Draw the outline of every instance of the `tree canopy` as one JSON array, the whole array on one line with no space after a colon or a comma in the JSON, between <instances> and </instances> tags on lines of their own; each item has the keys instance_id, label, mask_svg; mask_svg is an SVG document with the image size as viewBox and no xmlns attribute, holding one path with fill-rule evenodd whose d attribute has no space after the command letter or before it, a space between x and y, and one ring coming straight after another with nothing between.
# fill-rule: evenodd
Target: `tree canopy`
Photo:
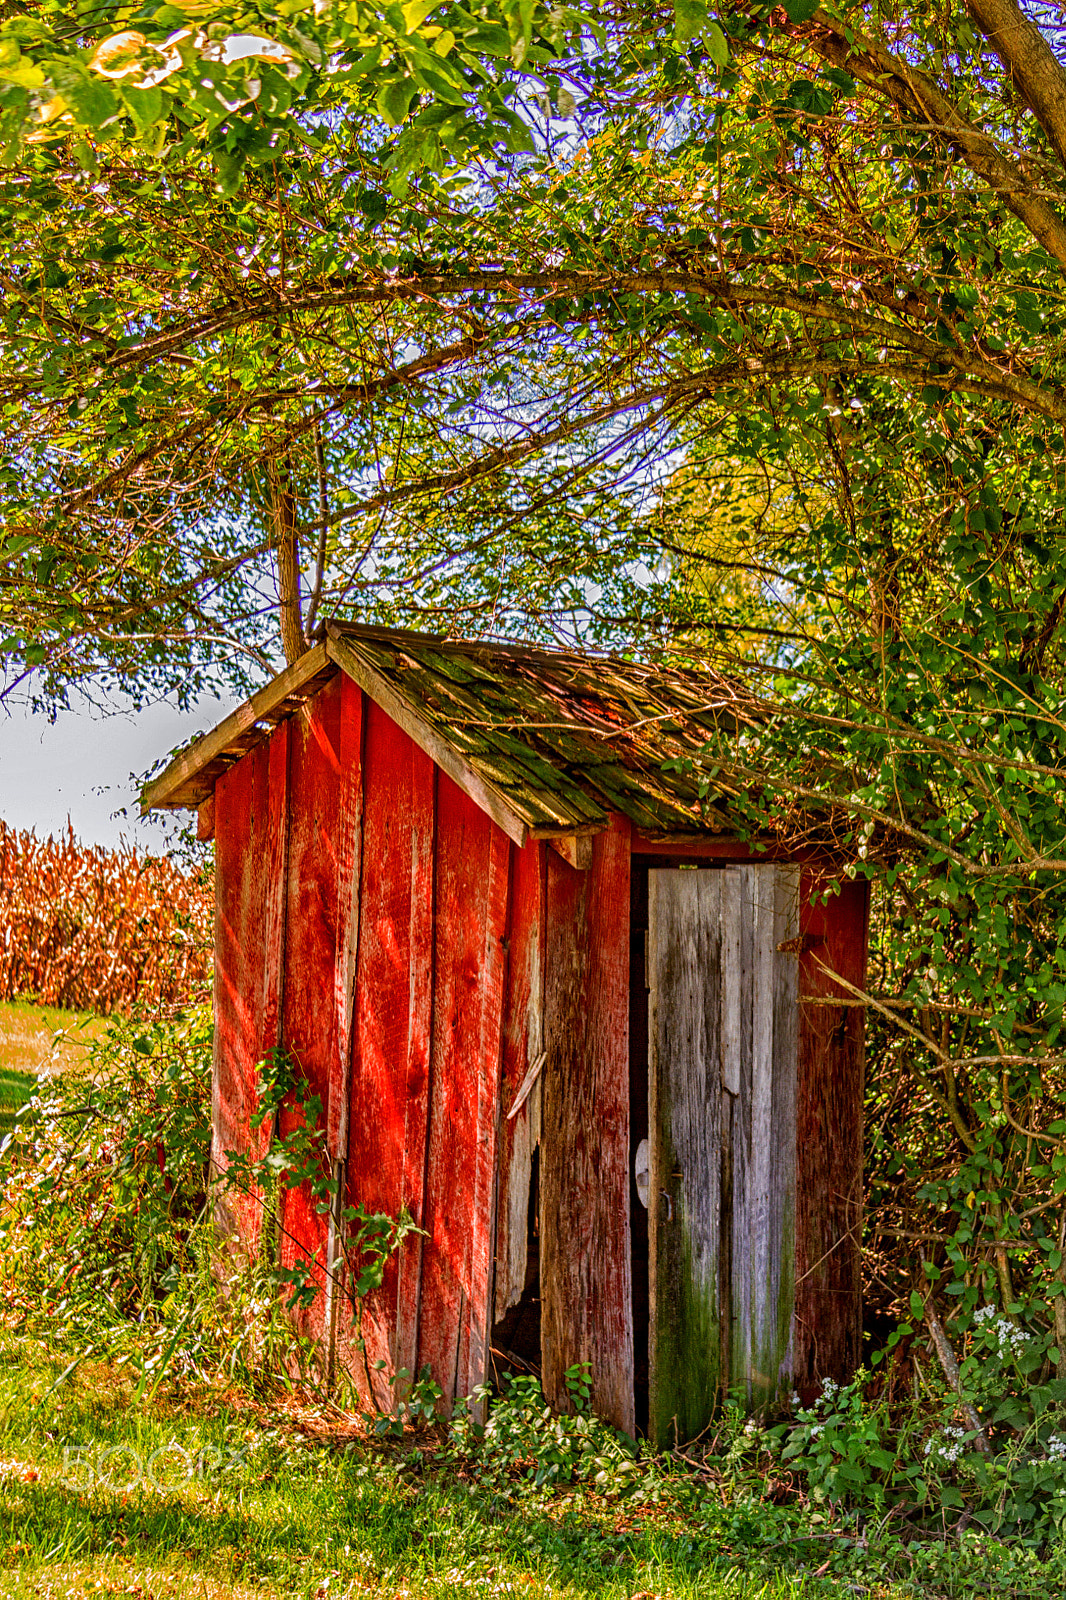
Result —
<instances>
[{"instance_id":1,"label":"tree canopy","mask_svg":"<svg viewBox=\"0 0 1066 1600\"><path fill-rule=\"evenodd\" d=\"M1066 400L1058 354L1066 230L1054 203L1066 141L1066 82L1050 12L1043 28L1012 4L887 13L873 7L736 9L626 5L580 15L537 8L312 4L82 4L0 7L0 83L8 166L0 183L5 332L0 361L5 646L47 695L87 672L192 687L226 661L238 683L276 659L277 553L293 626L294 568L303 569L302 625L336 608L388 619L632 640L717 621L672 574L699 554L664 541L658 505L681 460L717 461L717 474L754 472L778 507L787 492L792 540L747 538L747 559L781 595L795 593L790 543L828 515L873 594L892 590L887 501L939 507L974 531L1009 512L1017 458L1044 486L1057 483ZM1034 649L1056 600L1053 587L1032 593Z\"/></svg>"}]
</instances>

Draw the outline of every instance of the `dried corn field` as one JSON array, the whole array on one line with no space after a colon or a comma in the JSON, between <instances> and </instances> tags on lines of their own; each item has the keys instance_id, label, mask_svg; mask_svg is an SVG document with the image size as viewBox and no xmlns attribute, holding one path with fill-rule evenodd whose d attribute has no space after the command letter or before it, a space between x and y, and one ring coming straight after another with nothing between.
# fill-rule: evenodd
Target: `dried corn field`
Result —
<instances>
[{"instance_id":1,"label":"dried corn field","mask_svg":"<svg viewBox=\"0 0 1066 1600\"><path fill-rule=\"evenodd\" d=\"M38 839L34 832L15 831L0 820L0 1001L31 995L44 1004L106 1013L139 1005L168 1005L181 1002L206 979L210 968L213 909L212 884L167 859L142 855L132 848L113 850L79 844L72 829L59 838Z\"/></svg>"}]
</instances>

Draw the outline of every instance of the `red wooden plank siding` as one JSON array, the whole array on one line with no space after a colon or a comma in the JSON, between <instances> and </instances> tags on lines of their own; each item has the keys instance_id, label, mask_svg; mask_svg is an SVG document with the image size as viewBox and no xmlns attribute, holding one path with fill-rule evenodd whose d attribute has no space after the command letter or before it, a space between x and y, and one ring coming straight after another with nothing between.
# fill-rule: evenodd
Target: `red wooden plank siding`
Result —
<instances>
[{"instance_id":1,"label":"red wooden plank siding","mask_svg":"<svg viewBox=\"0 0 1066 1600\"><path fill-rule=\"evenodd\" d=\"M630 864L630 823L614 816L608 830L594 837L592 863L587 872L576 872L553 850L547 856L545 1016L547 1059L542 1088L541 1211L542 1361L545 1393L553 1405L566 1406L565 1370L583 1361L591 1366L593 1409L629 1433L634 1431L633 1346L629 1220L629 1052L628 1023Z\"/></svg>"},{"instance_id":2,"label":"red wooden plank siding","mask_svg":"<svg viewBox=\"0 0 1066 1600\"><path fill-rule=\"evenodd\" d=\"M335 979L338 943L338 829L340 792L342 680L338 674L290 719L288 886L283 984L283 1040L313 1096L320 1097L325 1113L336 1077L333 1067L339 1048ZM281 1257L284 1267L306 1258L316 1262L315 1282L325 1289L327 1223L306 1187L285 1193ZM323 1334L324 1302L320 1293L306 1318L307 1332ZM283 1132L292 1127L296 1111L283 1114Z\"/></svg>"},{"instance_id":3,"label":"red wooden plank siding","mask_svg":"<svg viewBox=\"0 0 1066 1600\"><path fill-rule=\"evenodd\" d=\"M429 1365L442 1390L444 1407L485 1379L492 1253L496 1120L499 1085L510 843L502 831L444 774L438 772L432 1064L432 1084L424 1222L428 1236L423 1246L418 1365Z\"/></svg>"},{"instance_id":4,"label":"red wooden plank siding","mask_svg":"<svg viewBox=\"0 0 1066 1600\"><path fill-rule=\"evenodd\" d=\"M277 912L283 898L288 731L279 729L268 746L262 744L220 778L216 791L216 911L214 989L215 1012L212 1157L217 1171L225 1169L228 1150L260 1155L269 1130L254 1139L249 1123L256 1106L256 1065L277 1039L282 918ZM219 1224L240 1234L247 1252L254 1255L261 1235L262 1207L259 1195L227 1195Z\"/></svg>"},{"instance_id":5,"label":"red wooden plank siding","mask_svg":"<svg viewBox=\"0 0 1066 1600\"><path fill-rule=\"evenodd\" d=\"M404 1089L404 1132L401 1200L418 1226L423 1226L430 1099L434 960L436 800L438 771L428 756L410 740L411 783L409 983L408 990L408 1043ZM412 1381L417 1375L419 1319L424 1238L421 1233L410 1235L401 1248L398 1259L394 1370L407 1370ZM400 1394L406 1393L408 1385L400 1382Z\"/></svg>"},{"instance_id":6,"label":"red wooden plank siding","mask_svg":"<svg viewBox=\"0 0 1066 1600\"><path fill-rule=\"evenodd\" d=\"M840 894L812 906L811 899L834 875L830 870L804 869L801 891L800 1023L797 1110L797 1169L795 1370L798 1389L807 1397L825 1375L844 1382L861 1362L861 1308L860 1251L862 1180L864 1012L857 1006L819 1005L801 997L821 995L854 999L828 976L826 966L859 988L864 982L867 929L867 884L844 881Z\"/></svg>"},{"instance_id":7,"label":"red wooden plank siding","mask_svg":"<svg viewBox=\"0 0 1066 1600\"><path fill-rule=\"evenodd\" d=\"M350 1060L359 923L363 789L363 748L364 699L360 688L342 674L339 680L340 699L338 741L339 787L335 854L336 866L337 940L333 992L337 1046L331 1057L327 1111L328 1150L331 1158L347 1157Z\"/></svg>"},{"instance_id":8,"label":"red wooden plank siding","mask_svg":"<svg viewBox=\"0 0 1066 1600\"><path fill-rule=\"evenodd\" d=\"M327 1149L332 1175L339 1185L327 1228L327 1271L323 1315L331 1377L339 1335L346 1321L343 1271L339 1239L344 1226L341 1213L346 1201L346 1186L343 1175L348 1147L351 1054L360 917L360 890L362 861L364 697L360 688L344 675L340 677L340 721L338 733L339 782L336 859L337 944L334 968L334 1000L337 1045L330 1062L330 1078L327 1105Z\"/></svg>"},{"instance_id":9,"label":"red wooden plank siding","mask_svg":"<svg viewBox=\"0 0 1066 1600\"><path fill-rule=\"evenodd\" d=\"M404 1205L420 1220L425 1151L425 1108L428 1089L429 1000L431 973L429 942L433 914L432 845L434 822L434 769L430 760L378 706L367 700L364 748L364 782L358 952L350 1073L347 1189L349 1203L397 1216ZM417 1316L418 1251L406 1246L401 1263L390 1262L383 1285L368 1298L363 1327L369 1366L381 1359L387 1365L373 1381L379 1403L390 1407L394 1396L388 1380L396 1368L415 1364L410 1319ZM345 1363L364 1387L361 1357L346 1347ZM402 1341L397 1338L397 1299L405 1306Z\"/></svg>"},{"instance_id":10,"label":"red wooden plank siding","mask_svg":"<svg viewBox=\"0 0 1066 1600\"><path fill-rule=\"evenodd\" d=\"M513 855L506 986L505 990L498 1156L498 1180L493 1321L498 1322L520 1299L524 1289L528 1254L528 1210L533 1150L540 1137L540 1089L539 1082L515 1117L507 1121L507 1114L526 1075L544 1050L544 904L547 846L532 841Z\"/></svg>"}]
</instances>

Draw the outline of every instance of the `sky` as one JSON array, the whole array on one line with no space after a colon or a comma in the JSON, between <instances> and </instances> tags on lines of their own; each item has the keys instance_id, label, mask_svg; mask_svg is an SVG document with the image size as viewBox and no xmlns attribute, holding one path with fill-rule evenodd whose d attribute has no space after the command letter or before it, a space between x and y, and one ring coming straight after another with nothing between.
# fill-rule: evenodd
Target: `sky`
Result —
<instances>
[{"instance_id":1,"label":"sky","mask_svg":"<svg viewBox=\"0 0 1066 1600\"><path fill-rule=\"evenodd\" d=\"M55 724L21 706L0 706L0 819L19 829L35 829L39 837L64 831L69 817L77 835L85 843L116 846L122 838L157 853L165 847L165 825L160 821L138 819L137 781L159 757L223 719L236 703L206 698L185 714L165 701L133 714L118 703L109 716L88 708L60 713Z\"/></svg>"}]
</instances>

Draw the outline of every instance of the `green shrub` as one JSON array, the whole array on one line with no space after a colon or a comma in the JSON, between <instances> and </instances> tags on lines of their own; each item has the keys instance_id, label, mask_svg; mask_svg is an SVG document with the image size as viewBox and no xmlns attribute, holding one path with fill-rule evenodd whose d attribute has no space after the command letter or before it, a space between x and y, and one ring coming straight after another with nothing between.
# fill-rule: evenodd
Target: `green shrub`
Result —
<instances>
[{"instance_id":1,"label":"green shrub","mask_svg":"<svg viewBox=\"0 0 1066 1600\"><path fill-rule=\"evenodd\" d=\"M153 1392L165 1376L225 1376L256 1385L310 1372L315 1352L298 1337L279 1299L280 1275L272 1264L247 1260L240 1250L221 1250L208 1207L212 1022L210 1008L201 1006L171 1018L146 1021L114 1018L88 1052L84 1067L41 1081L5 1140L0 1198L0 1283L8 1316L16 1327L66 1351L74 1364L90 1356L138 1371L137 1396Z\"/></svg>"}]
</instances>

